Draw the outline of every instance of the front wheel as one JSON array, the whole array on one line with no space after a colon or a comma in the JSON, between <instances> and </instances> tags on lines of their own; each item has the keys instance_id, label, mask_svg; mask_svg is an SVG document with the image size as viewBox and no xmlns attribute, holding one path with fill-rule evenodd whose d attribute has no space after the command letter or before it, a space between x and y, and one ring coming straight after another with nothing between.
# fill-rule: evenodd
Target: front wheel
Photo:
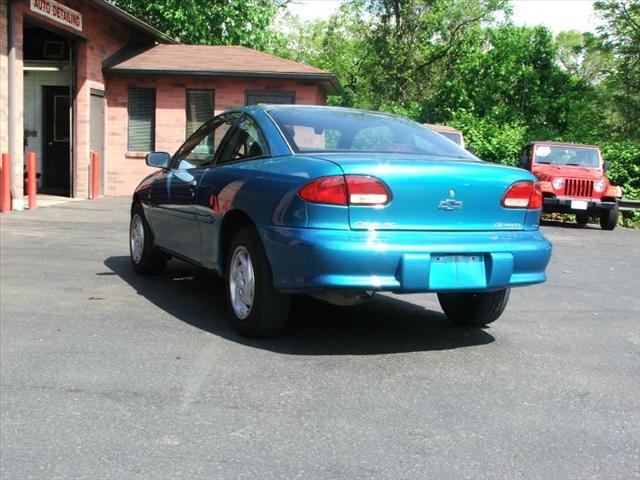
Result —
<instances>
[{"instance_id":1,"label":"front wheel","mask_svg":"<svg viewBox=\"0 0 640 480\"><path fill-rule=\"evenodd\" d=\"M508 302L510 289L498 290L500 291L479 293L438 293L438 300L446 316L454 323L460 325L478 327L490 324L499 318L503 312Z\"/></svg>"},{"instance_id":2,"label":"front wheel","mask_svg":"<svg viewBox=\"0 0 640 480\"><path fill-rule=\"evenodd\" d=\"M602 210L600 213L600 225L603 230L612 230L616 227L618 220L618 210L617 205L614 209Z\"/></svg>"},{"instance_id":3,"label":"front wheel","mask_svg":"<svg viewBox=\"0 0 640 480\"><path fill-rule=\"evenodd\" d=\"M135 271L140 274L145 275L157 275L164 271L166 264L166 257L154 248L151 230L146 220L142 206L138 203L132 207L130 226L130 258Z\"/></svg>"},{"instance_id":4,"label":"front wheel","mask_svg":"<svg viewBox=\"0 0 640 480\"><path fill-rule=\"evenodd\" d=\"M583 227L587 225L589 221L589 215L585 213L577 213L575 214L576 222L579 226Z\"/></svg>"},{"instance_id":5,"label":"front wheel","mask_svg":"<svg viewBox=\"0 0 640 480\"><path fill-rule=\"evenodd\" d=\"M226 294L233 325L240 334L249 337L272 337L281 334L287 325L290 309L291 299L290 295L281 294L273 288L272 272L259 236L254 228L246 227L235 233L227 252L226 275Z\"/></svg>"}]
</instances>

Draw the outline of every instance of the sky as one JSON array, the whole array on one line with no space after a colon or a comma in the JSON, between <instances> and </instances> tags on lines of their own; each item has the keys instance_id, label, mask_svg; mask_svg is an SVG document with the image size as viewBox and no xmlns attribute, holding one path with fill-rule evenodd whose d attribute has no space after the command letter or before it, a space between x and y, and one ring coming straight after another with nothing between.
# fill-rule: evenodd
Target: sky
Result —
<instances>
[{"instance_id":1,"label":"sky","mask_svg":"<svg viewBox=\"0 0 640 480\"><path fill-rule=\"evenodd\" d=\"M597 24L594 13L592 0L511 0L513 7L513 20L516 25L524 25L531 26L541 24L546 26L555 33L565 30L589 31L594 32ZM292 0L288 7L290 11L304 20L321 19L326 19L337 9L342 0Z\"/></svg>"}]
</instances>

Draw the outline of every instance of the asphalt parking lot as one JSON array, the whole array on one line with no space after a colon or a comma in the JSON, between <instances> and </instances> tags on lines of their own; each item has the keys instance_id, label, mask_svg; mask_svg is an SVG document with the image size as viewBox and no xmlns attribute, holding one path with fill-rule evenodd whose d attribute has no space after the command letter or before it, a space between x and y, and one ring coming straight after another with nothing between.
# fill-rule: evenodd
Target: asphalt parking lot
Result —
<instances>
[{"instance_id":1,"label":"asphalt parking lot","mask_svg":"<svg viewBox=\"0 0 640 480\"><path fill-rule=\"evenodd\" d=\"M555 245L547 284L513 291L506 314L487 330L453 327L443 318L434 295L380 296L365 305L340 309L309 300L296 303L292 324L283 338L257 341L239 338L227 323L221 282L187 264L172 259L164 276L146 279L133 274L128 259L128 197L76 202L1 216L1 231L1 457L0 476L4 479L159 479L170 478L235 479L428 479L631 479L640 477L640 232L622 229L607 233L594 226L584 229L549 224L542 229Z\"/></svg>"}]
</instances>

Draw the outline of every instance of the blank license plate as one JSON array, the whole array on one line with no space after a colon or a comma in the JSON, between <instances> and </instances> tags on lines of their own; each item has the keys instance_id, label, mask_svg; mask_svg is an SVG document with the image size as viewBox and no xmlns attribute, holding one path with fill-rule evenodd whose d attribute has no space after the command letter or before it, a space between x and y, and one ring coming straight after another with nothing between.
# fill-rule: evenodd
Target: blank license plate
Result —
<instances>
[{"instance_id":1,"label":"blank license plate","mask_svg":"<svg viewBox=\"0 0 640 480\"><path fill-rule=\"evenodd\" d=\"M571 207L572 209L581 210L586 210L588 206L588 204L586 201L574 200L572 201L571 202Z\"/></svg>"},{"instance_id":2,"label":"blank license plate","mask_svg":"<svg viewBox=\"0 0 640 480\"><path fill-rule=\"evenodd\" d=\"M482 288L486 287L485 263L483 254L475 255L432 255L429 283L431 289Z\"/></svg>"}]
</instances>

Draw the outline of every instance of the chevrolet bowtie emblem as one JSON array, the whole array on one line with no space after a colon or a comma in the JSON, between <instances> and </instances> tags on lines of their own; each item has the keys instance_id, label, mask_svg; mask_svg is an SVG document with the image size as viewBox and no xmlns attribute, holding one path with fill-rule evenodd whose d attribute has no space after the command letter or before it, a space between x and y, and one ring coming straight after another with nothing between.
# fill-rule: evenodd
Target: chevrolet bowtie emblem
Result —
<instances>
[{"instance_id":1,"label":"chevrolet bowtie emblem","mask_svg":"<svg viewBox=\"0 0 640 480\"><path fill-rule=\"evenodd\" d=\"M462 201L459 201L452 198L448 198L448 199L443 200L439 203L438 208L447 211L458 210L462 207L463 203Z\"/></svg>"}]
</instances>

